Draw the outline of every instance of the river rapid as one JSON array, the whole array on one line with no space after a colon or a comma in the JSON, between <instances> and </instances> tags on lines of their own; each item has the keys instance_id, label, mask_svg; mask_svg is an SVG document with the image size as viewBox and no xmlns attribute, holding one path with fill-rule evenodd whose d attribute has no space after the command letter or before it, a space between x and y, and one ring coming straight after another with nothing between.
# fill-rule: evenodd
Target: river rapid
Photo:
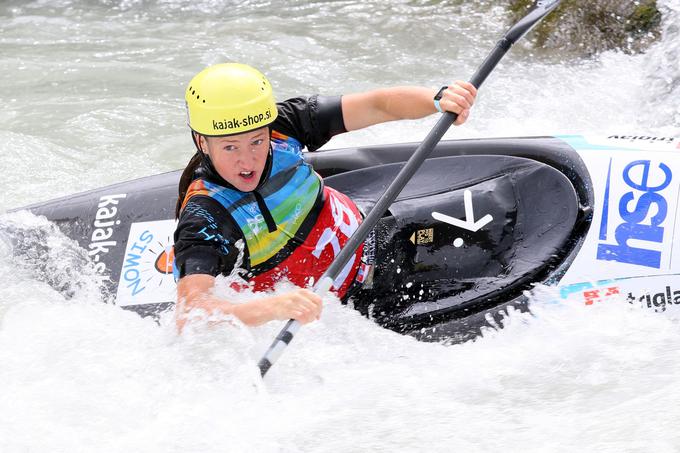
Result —
<instances>
[{"instance_id":1,"label":"river rapid","mask_svg":"<svg viewBox=\"0 0 680 453\"><path fill-rule=\"evenodd\" d=\"M0 452L126 452L130 451L189 452L537 451L680 452L680 403L679 316L643 312L621 302L592 307L544 305L537 295L533 315L512 313L504 330L488 332L476 341L454 346L424 343L386 331L329 297L322 320L303 328L280 361L262 382L255 364L281 326L278 322L252 330L229 323L214 327L198 325L178 337L170 312L157 323L103 302L96 276L78 260L79 252L42 219L25 214L1 214L0 222L36 226L50 245L50 275L36 273L29 257L14 257L6 244L0 243ZM362 1L6 0L0 3L0 146L3 157L0 211L142 176L183 168L193 152L182 97L188 79L207 65L227 61L247 62L269 75L279 99L302 94L339 94L384 86L414 84L436 87L453 80L468 78L507 27L504 8L491 1L366 0ZM680 0L659 0L665 16L663 39L642 56L611 51L590 59L536 50L519 43L488 79L467 124L448 132L446 138L603 133L680 135ZM437 118L391 123L334 138L325 148L421 140ZM69 299L46 283L50 278L71 286Z\"/></svg>"}]
</instances>

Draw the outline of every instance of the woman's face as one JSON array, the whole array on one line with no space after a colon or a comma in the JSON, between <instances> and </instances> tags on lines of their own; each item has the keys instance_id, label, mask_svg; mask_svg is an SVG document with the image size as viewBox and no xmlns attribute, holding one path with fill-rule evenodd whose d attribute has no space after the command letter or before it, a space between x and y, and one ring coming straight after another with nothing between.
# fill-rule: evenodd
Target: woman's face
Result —
<instances>
[{"instance_id":1,"label":"woman's face","mask_svg":"<svg viewBox=\"0 0 680 453\"><path fill-rule=\"evenodd\" d=\"M264 170L269 150L269 130L267 126L253 131L225 137L209 137L199 136L199 142L201 149L209 155L215 168L219 175L241 192L252 192L257 186Z\"/></svg>"}]
</instances>

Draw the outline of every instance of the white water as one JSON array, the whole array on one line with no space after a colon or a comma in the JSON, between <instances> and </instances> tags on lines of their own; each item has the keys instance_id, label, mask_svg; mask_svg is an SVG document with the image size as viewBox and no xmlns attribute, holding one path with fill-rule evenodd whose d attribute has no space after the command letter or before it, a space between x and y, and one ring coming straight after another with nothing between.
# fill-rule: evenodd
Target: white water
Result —
<instances>
[{"instance_id":1,"label":"white water","mask_svg":"<svg viewBox=\"0 0 680 453\"><path fill-rule=\"evenodd\" d=\"M2 241L0 308L0 452L49 451L256 451L678 451L680 438L674 422L680 414L678 317L642 312L623 303L591 307L537 305L534 316L513 315L509 326L472 343L449 347L421 343L381 329L354 312L329 301L322 321L304 328L263 384L254 365L280 326L275 324L252 330L231 326L196 329L178 338L169 315L159 325L102 302L95 278L80 264L80 253L37 218L5 214L0 222L34 225L46 234L44 255L16 260ZM3 155L2 210L144 175L181 168L193 151L184 123L183 86L193 74L208 64L232 59L256 65L270 77L280 98L317 92L334 94L386 85L421 84L436 87L449 80L468 77L505 28L502 9L491 2L364 1L306 2L289 0L281 2L155 0L37 1L4 1L0 6L0 150ZM486 82L469 123L448 133L449 138L610 132L677 135L680 128L680 1L663 0L667 13L664 39L645 55L631 56L613 52L586 62L517 46ZM431 119L386 125L336 138L327 147L419 140L435 121ZM68 301L28 266L29 259L50 261L50 277L58 282L70 279L76 295Z\"/></svg>"}]
</instances>

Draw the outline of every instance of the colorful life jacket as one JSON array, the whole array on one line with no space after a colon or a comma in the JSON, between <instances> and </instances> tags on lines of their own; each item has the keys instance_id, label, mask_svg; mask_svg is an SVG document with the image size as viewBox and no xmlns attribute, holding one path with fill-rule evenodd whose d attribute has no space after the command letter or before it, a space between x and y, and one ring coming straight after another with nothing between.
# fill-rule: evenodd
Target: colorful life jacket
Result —
<instances>
[{"instance_id":1,"label":"colorful life jacket","mask_svg":"<svg viewBox=\"0 0 680 453\"><path fill-rule=\"evenodd\" d=\"M361 222L361 216L355 204L345 195L331 188L324 186L322 180L302 157L302 144L295 139L272 131L272 162L269 178L253 192L242 192L232 188L227 188L203 179L194 180L187 191L182 210L192 196L208 196L218 201L227 211L240 230L245 241L246 249L243 266L249 273L248 277L257 291L268 289L284 277L298 286L305 287L316 281L330 265L335 257ZM362 245L333 283L339 297L343 297L354 280L360 265L363 249Z\"/></svg>"}]
</instances>

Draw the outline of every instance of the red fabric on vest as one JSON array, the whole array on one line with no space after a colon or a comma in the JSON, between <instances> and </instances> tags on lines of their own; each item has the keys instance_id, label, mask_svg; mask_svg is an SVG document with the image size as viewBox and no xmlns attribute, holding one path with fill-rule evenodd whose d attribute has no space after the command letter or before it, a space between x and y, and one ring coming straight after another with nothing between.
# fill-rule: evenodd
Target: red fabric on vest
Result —
<instances>
[{"instance_id":1,"label":"red fabric on vest","mask_svg":"<svg viewBox=\"0 0 680 453\"><path fill-rule=\"evenodd\" d=\"M324 197L325 201L316 223L303 244L296 248L294 252L274 268L250 279L253 284L253 290L260 291L271 289L281 278L286 278L294 284L301 287L306 287L318 280L362 221L361 215L353 201L343 194L329 187L324 186ZM355 253L336 280L333 288L342 299L356 276L360 264L363 251L363 243Z\"/></svg>"}]
</instances>

